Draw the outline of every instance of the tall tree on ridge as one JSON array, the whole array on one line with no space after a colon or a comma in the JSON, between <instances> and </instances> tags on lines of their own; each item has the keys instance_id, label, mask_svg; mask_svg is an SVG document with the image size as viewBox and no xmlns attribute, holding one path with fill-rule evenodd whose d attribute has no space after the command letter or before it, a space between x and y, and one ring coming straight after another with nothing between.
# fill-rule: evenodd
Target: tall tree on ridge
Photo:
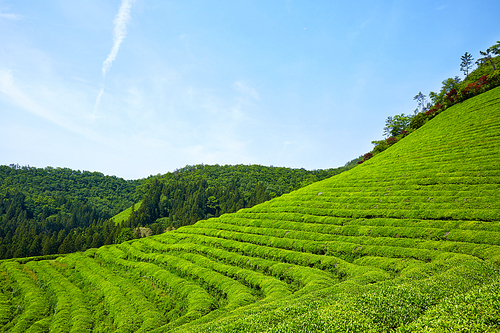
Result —
<instances>
[{"instance_id":1,"label":"tall tree on ridge","mask_svg":"<svg viewBox=\"0 0 500 333\"><path fill-rule=\"evenodd\" d=\"M496 70L495 65L492 60L492 53L490 48L489 48L485 51L480 51L480 53L483 57L484 58L479 58L476 62L476 63L478 66L488 62L489 61L492 66L494 71Z\"/></svg>"},{"instance_id":2,"label":"tall tree on ridge","mask_svg":"<svg viewBox=\"0 0 500 333\"><path fill-rule=\"evenodd\" d=\"M498 43L489 48L485 51L480 51L480 54L484 57L477 60L476 64L479 64L477 65L483 64L489 61L492 66L494 71L496 70L495 64L494 64L492 55L500 55L500 41L496 41Z\"/></svg>"},{"instance_id":3,"label":"tall tree on ridge","mask_svg":"<svg viewBox=\"0 0 500 333\"><path fill-rule=\"evenodd\" d=\"M415 109L415 113L416 115L419 111L425 111L425 107L426 95L425 95L420 92L418 94L414 96L413 100L416 100L417 102L417 108Z\"/></svg>"},{"instance_id":4,"label":"tall tree on ridge","mask_svg":"<svg viewBox=\"0 0 500 333\"><path fill-rule=\"evenodd\" d=\"M498 55L500 55L500 41L497 41L495 45L494 45L489 48L493 54Z\"/></svg>"},{"instance_id":5,"label":"tall tree on ridge","mask_svg":"<svg viewBox=\"0 0 500 333\"><path fill-rule=\"evenodd\" d=\"M461 57L461 61L462 60L460 67L460 70L464 72L464 74L466 77L466 83L468 86L468 78L469 72L472 68L472 63L474 59L473 59L472 55L467 52Z\"/></svg>"}]
</instances>

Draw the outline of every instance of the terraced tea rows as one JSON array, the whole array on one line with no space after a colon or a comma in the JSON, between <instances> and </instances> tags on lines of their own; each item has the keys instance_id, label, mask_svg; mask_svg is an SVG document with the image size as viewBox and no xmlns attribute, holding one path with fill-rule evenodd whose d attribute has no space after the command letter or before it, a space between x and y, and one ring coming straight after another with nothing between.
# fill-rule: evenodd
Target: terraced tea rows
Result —
<instances>
[{"instance_id":1,"label":"terraced tea rows","mask_svg":"<svg viewBox=\"0 0 500 333\"><path fill-rule=\"evenodd\" d=\"M54 260L3 261L0 266L0 324L4 332L60 332L162 332L169 331L218 332L401 331L500 331L500 289L498 270L500 261L500 87L447 110L399 143L352 170L249 209L207 220L160 235L64 256Z\"/></svg>"}]
</instances>

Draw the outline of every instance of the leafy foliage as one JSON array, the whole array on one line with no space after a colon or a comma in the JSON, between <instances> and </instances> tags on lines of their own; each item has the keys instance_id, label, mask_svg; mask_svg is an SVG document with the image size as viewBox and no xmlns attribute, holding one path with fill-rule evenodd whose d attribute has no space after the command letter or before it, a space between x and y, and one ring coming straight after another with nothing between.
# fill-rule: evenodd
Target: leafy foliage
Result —
<instances>
[{"instance_id":1,"label":"leafy foliage","mask_svg":"<svg viewBox=\"0 0 500 333\"><path fill-rule=\"evenodd\" d=\"M406 116L403 114L399 115L395 115L394 117L388 117L386 121L386 124L384 128L384 135L387 137L393 137L402 134L403 131L407 129L409 124L410 124L411 118L410 116Z\"/></svg>"},{"instance_id":2,"label":"leafy foliage","mask_svg":"<svg viewBox=\"0 0 500 333\"><path fill-rule=\"evenodd\" d=\"M463 83L458 76L443 81L441 91L437 93L431 91L429 94L432 103L426 103L426 96L420 92L412 99L417 101L418 105L414 115L406 116L404 114L388 117L384 129L384 135L391 141L381 140L371 141L375 146L371 152L374 155L386 150L390 146L422 126L441 112L454 105L496 87L500 86L500 70L495 70L495 64L500 63L500 56L494 57L491 55L500 53L497 42L497 44L489 48L487 52L479 51L484 57L477 61L478 68L471 72L473 59L471 54L466 52L462 58L461 69L465 73L467 80Z\"/></svg>"},{"instance_id":3,"label":"leafy foliage","mask_svg":"<svg viewBox=\"0 0 500 333\"><path fill-rule=\"evenodd\" d=\"M115 177L105 176L101 173L49 167L42 169L12 165L0 167L0 258L24 257L74 252L125 241L152 234L157 234L204 219L216 216L260 203L282 194L349 169L354 165L335 169L309 171L302 169L279 168L259 166L217 166L189 166L161 176L154 176L144 180L128 181ZM141 200L134 205L133 200Z\"/></svg>"},{"instance_id":4,"label":"leafy foliage","mask_svg":"<svg viewBox=\"0 0 500 333\"><path fill-rule=\"evenodd\" d=\"M315 182L332 176L349 169L355 165L332 169L308 171L304 169L294 169L279 167L266 167L258 165L196 165L186 167L161 176L150 178L138 187L138 196L141 200L141 206L133 211L123 225L133 227L141 225L153 227L161 225L161 231L167 228L177 228L181 226L192 224L200 220L219 216L225 213L235 212L243 208L248 208Z\"/></svg>"},{"instance_id":5,"label":"leafy foliage","mask_svg":"<svg viewBox=\"0 0 500 333\"><path fill-rule=\"evenodd\" d=\"M0 258L35 256L71 252L113 243L115 231L113 224L106 222L113 215L132 204L136 186L140 181L128 181L112 176L105 176L101 173L49 167L43 169L26 166L0 166Z\"/></svg>"}]
</instances>

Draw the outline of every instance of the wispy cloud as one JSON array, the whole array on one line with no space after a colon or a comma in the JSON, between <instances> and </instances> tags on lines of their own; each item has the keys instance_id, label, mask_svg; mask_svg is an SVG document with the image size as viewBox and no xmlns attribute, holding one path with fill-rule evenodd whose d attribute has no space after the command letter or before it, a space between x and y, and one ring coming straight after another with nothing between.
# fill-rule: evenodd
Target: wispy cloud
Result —
<instances>
[{"instance_id":1,"label":"wispy cloud","mask_svg":"<svg viewBox=\"0 0 500 333\"><path fill-rule=\"evenodd\" d=\"M240 81L238 81L234 83L236 90L244 94L248 95L257 100L259 100L259 95L255 89L255 88L247 86L244 82Z\"/></svg>"},{"instance_id":2,"label":"wispy cloud","mask_svg":"<svg viewBox=\"0 0 500 333\"><path fill-rule=\"evenodd\" d=\"M112 49L103 63L102 68L103 80L110 69L114 60L115 60L119 50L121 44L125 38L127 33L127 29L126 25L130 19L130 13L131 7L135 0L122 0L122 2L118 12L114 20L113 43ZM96 99L92 116L93 122L97 117L97 111L104 93L104 84L103 84Z\"/></svg>"},{"instance_id":3,"label":"wispy cloud","mask_svg":"<svg viewBox=\"0 0 500 333\"><path fill-rule=\"evenodd\" d=\"M9 13L4 13L0 12L0 17L1 19L18 20L22 18L22 16L20 15Z\"/></svg>"},{"instance_id":4,"label":"wispy cloud","mask_svg":"<svg viewBox=\"0 0 500 333\"><path fill-rule=\"evenodd\" d=\"M101 87L101 88L95 102L94 109L91 120L93 121L95 120L97 116L96 117L97 110L100 104L101 99L104 92L104 87Z\"/></svg>"},{"instance_id":5,"label":"wispy cloud","mask_svg":"<svg viewBox=\"0 0 500 333\"><path fill-rule=\"evenodd\" d=\"M122 2L118 12L114 20L113 42L113 46L105 61L103 62L102 71L104 77L111 67L113 62L116 57L121 44L125 38L127 33L127 30L126 26L130 18L130 10L132 5L135 0L122 0Z\"/></svg>"},{"instance_id":6,"label":"wispy cloud","mask_svg":"<svg viewBox=\"0 0 500 333\"><path fill-rule=\"evenodd\" d=\"M54 118L51 114L47 113L35 103L17 87L14 83L12 72L9 70L0 70L0 92L12 102L17 105L24 109L29 111L39 116L50 120L56 122Z\"/></svg>"},{"instance_id":7,"label":"wispy cloud","mask_svg":"<svg viewBox=\"0 0 500 333\"><path fill-rule=\"evenodd\" d=\"M103 141L101 137L92 131L80 125L74 123L81 123L83 118L75 118L75 115L69 114L65 114L65 110L69 109L69 105L78 99L78 95L72 95L69 102L65 100L61 100L59 96L51 95L50 89L44 90L39 86L31 87L21 82L17 82L11 70L0 70L0 97L22 109L37 116L48 120L74 133L78 134L96 141ZM64 96L66 92L61 92L55 84L52 89ZM34 89L41 92L42 98L33 93Z\"/></svg>"}]
</instances>

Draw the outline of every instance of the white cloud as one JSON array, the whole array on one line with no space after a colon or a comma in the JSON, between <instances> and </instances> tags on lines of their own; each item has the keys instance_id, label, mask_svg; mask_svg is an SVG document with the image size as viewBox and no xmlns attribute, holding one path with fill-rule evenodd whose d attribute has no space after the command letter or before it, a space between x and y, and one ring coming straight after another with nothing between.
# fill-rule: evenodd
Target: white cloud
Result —
<instances>
[{"instance_id":1,"label":"white cloud","mask_svg":"<svg viewBox=\"0 0 500 333\"><path fill-rule=\"evenodd\" d=\"M30 112L42 117L50 120L55 121L54 117L49 113L46 112L35 103L19 89L14 83L13 75L11 70L0 70L0 92L11 102Z\"/></svg>"},{"instance_id":2,"label":"white cloud","mask_svg":"<svg viewBox=\"0 0 500 333\"><path fill-rule=\"evenodd\" d=\"M12 20L18 20L22 18L22 16L20 15L8 13L4 13L0 12L0 18Z\"/></svg>"},{"instance_id":3,"label":"white cloud","mask_svg":"<svg viewBox=\"0 0 500 333\"><path fill-rule=\"evenodd\" d=\"M255 89L255 88L247 86L246 84L241 81L238 81L234 83L236 90L244 94L248 95L257 100L259 100L259 95Z\"/></svg>"},{"instance_id":4,"label":"white cloud","mask_svg":"<svg viewBox=\"0 0 500 333\"><path fill-rule=\"evenodd\" d=\"M113 44L112 49L103 63L102 69L103 79L106 75L106 74L110 69L114 60L115 60L119 50L121 44L125 38L127 33L126 25L130 19L130 11L131 7L135 0L122 0L122 2L118 12L114 19ZM100 90L95 102L94 109L92 116L92 120L95 120L98 108L102 97L104 92L104 85Z\"/></svg>"},{"instance_id":5,"label":"white cloud","mask_svg":"<svg viewBox=\"0 0 500 333\"><path fill-rule=\"evenodd\" d=\"M103 141L102 137L97 135L94 131L76 124L82 123L85 119L85 114L81 108L74 106L79 105L75 101L82 101L80 94L60 87L56 82L47 87L46 83L30 85L23 82L17 82L13 75L11 70L0 70L0 98L1 98L23 110L54 123L69 131L83 136L94 141ZM72 108L73 113L69 112Z\"/></svg>"},{"instance_id":6,"label":"white cloud","mask_svg":"<svg viewBox=\"0 0 500 333\"><path fill-rule=\"evenodd\" d=\"M126 25L130 18L130 10L132 5L135 0L122 0L122 2L118 12L114 20L113 42L113 46L105 61L103 62L102 71L104 77L111 67L113 62L116 57L121 44L125 38L127 33Z\"/></svg>"}]
</instances>

